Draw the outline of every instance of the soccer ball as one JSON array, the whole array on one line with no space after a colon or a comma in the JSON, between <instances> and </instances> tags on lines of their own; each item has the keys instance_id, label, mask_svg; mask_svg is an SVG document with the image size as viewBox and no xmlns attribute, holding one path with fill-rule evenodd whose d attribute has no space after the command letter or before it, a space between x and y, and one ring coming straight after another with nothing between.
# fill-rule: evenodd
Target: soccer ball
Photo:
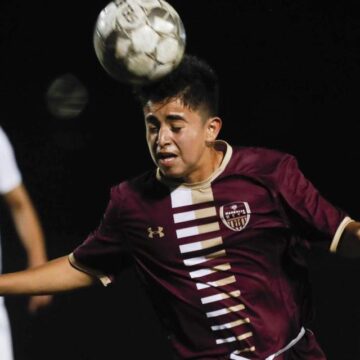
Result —
<instances>
[{"instance_id":1,"label":"soccer ball","mask_svg":"<svg viewBox=\"0 0 360 360\"><path fill-rule=\"evenodd\" d=\"M146 84L158 80L175 69L182 59L185 51L186 37L184 26L179 15L171 5L163 0L116 0L109 3L100 13L97 19L94 31L94 46L96 55L101 65L112 77L121 82L139 85Z\"/></svg>"}]
</instances>

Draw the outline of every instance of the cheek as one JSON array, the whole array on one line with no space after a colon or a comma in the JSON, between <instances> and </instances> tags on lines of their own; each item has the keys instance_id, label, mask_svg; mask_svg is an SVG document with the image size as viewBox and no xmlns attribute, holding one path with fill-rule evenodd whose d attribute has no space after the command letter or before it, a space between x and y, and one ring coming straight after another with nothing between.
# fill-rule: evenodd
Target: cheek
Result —
<instances>
[{"instance_id":1,"label":"cheek","mask_svg":"<svg viewBox=\"0 0 360 360\"><path fill-rule=\"evenodd\" d=\"M151 137L146 137L147 144L150 155L154 162L156 163L156 150L154 146L154 142Z\"/></svg>"},{"instance_id":2,"label":"cheek","mask_svg":"<svg viewBox=\"0 0 360 360\"><path fill-rule=\"evenodd\" d=\"M146 134L146 140L149 145L152 144L154 144L155 140L155 136L152 134L148 132Z\"/></svg>"},{"instance_id":3,"label":"cheek","mask_svg":"<svg viewBox=\"0 0 360 360\"><path fill-rule=\"evenodd\" d=\"M146 140L148 147L149 150L152 155L155 153L154 143L154 138L151 136L147 135L146 138Z\"/></svg>"},{"instance_id":4,"label":"cheek","mask_svg":"<svg viewBox=\"0 0 360 360\"><path fill-rule=\"evenodd\" d=\"M201 129L194 129L194 130L188 133L184 140L187 144L187 146L198 148L203 147L205 143L207 138L206 136L206 132Z\"/></svg>"},{"instance_id":5,"label":"cheek","mask_svg":"<svg viewBox=\"0 0 360 360\"><path fill-rule=\"evenodd\" d=\"M177 143L177 144L181 151L181 153L184 159L191 160L197 158L199 153L201 153L203 148L204 148L205 141L202 139L197 138L199 137L194 137L188 136Z\"/></svg>"}]
</instances>

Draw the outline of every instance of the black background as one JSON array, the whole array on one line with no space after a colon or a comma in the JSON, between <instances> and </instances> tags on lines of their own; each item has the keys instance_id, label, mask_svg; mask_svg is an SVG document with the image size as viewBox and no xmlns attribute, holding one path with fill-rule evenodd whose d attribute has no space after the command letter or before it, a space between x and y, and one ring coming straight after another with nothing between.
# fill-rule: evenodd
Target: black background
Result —
<instances>
[{"instance_id":1,"label":"black background","mask_svg":"<svg viewBox=\"0 0 360 360\"><path fill-rule=\"evenodd\" d=\"M206 58L219 74L222 95L221 112L224 123L221 138L236 144L265 146L290 152L297 156L304 172L330 201L348 211L353 218L360 218L359 193L359 110L360 12L356 1L337 2L313 1L171 0L184 22L187 35L187 52ZM0 122L11 139L26 184L40 215L47 237L47 243L50 259L67 254L96 227L103 213L111 186L152 166L145 143L142 117L128 87L111 79L99 65L92 46L93 29L98 13L107 3L100 0L48 2L41 0L34 2L13 0L1 2L1 95ZM124 273L123 282L109 289L95 288L55 296L53 304L33 317L26 312L26 297L6 298L13 328L16 360L56 360L169 359L169 352L152 308L131 271ZM317 315L313 328L330 360L352 360L360 358L359 261L343 259L316 250L310 257L310 263ZM89 102L80 116L70 120L58 119L51 115L46 107L45 94L52 80L66 73L73 73L88 90ZM17 239L6 209L1 209L5 272L19 270L25 266L25 254Z\"/></svg>"}]
</instances>

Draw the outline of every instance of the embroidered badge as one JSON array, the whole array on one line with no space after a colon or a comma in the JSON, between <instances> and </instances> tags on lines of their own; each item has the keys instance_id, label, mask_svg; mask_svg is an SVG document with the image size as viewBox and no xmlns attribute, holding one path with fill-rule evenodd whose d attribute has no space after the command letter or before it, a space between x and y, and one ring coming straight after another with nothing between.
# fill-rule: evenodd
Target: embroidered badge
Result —
<instances>
[{"instance_id":1,"label":"embroidered badge","mask_svg":"<svg viewBox=\"0 0 360 360\"><path fill-rule=\"evenodd\" d=\"M220 215L221 219L225 226L232 230L236 231L240 231L244 229L248 223L250 218L251 211L248 202L234 202L220 207Z\"/></svg>"}]
</instances>

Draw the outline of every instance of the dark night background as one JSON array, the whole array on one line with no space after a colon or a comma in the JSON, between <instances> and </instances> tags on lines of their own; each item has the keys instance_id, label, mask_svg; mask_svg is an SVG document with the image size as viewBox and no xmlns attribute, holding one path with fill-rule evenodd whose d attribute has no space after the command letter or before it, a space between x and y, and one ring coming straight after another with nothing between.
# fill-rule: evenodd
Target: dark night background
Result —
<instances>
[{"instance_id":1,"label":"dark night background","mask_svg":"<svg viewBox=\"0 0 360 360\"><path fill-rule=\"evenodd\" d=\"M348 211L353 218L360 218L359 125L360 35L360 12L356 2L249 0L171 0L183 20L187 34L187 51L205 58L218 71L222 91L221 112L224 123L221 138L233 143L277 148L296 155L304 172L330 201ZM68 253L97 226L106 205L111 186L152 166L145 142L142 117L128 87L111 79L99 65L92 46L93 29L98 13L108 3L103 1L64 0L59 2L3 0L0 8L1 43L1 93L0 122L12 141L25 182L37 208L46 233L49 257L54 258ZM108 289L98 287L55 296L53 304L33 317L26 312L26 297L6 298L13 328L16 360L62 360L169 359L169 352L155 315L133 273L129 271L124 274L123 282ZM354 360L360 358L360 307L359 280L360 260L342 259L317 250L309 258L317 314L313 329L330 360ZM55 78L68 73L75 75L87 89L89 100L83 112L74 119L58 119L48 111L45 100L46 90ZM25 267L25 254L17 239L6 209L1 209L5 271L15 271Z\"/></svg>"}]
</instances>

